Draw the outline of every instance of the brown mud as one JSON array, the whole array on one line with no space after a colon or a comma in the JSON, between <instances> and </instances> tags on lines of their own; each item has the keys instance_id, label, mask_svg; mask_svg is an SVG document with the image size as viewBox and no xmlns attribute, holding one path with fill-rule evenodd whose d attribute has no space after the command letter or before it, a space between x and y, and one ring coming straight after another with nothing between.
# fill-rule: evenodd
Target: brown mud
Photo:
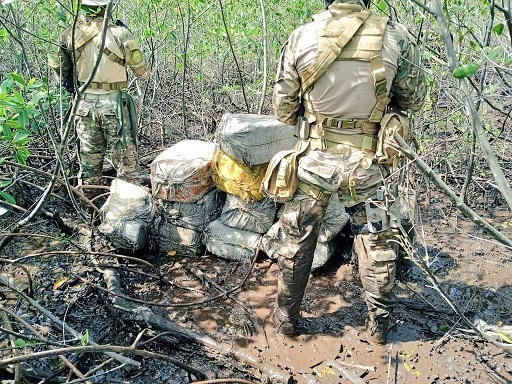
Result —
<instances>
[{"instance_id":1,"label":"brown mud","mask_svg":"<svg viewBox=\"0 0 512 384\"><path fill-rule=\"evenodd\" d=\"M206 334L232 349L233 356L224 356L173 335L164 336L144 347L176 358L206 373L210 379L236 377L260 382L256 378L266 377L269 382L278 382L277 378L254 372L258 363L274 371L277 377L286 378L289 383L512 383L512 359L495 346L476 337L434 289L419 268L409 260L400 260L396 288L399 304L395 310L387 345L374 347L365 340L364 329L365 306L356 264L350 255L351 236L344 231L342 245L327 265L312 274L303 300L301 324L306 332L292 339L276 333L269 318L275 297L278 266L263 254L259 255L242 289L222 298L200 305L169 307L152 307L154 312L190 330ZM428 247L429 264L443 288L471 321L482 318L488 325L512 325L512 286L510 276L512 252L489 238L479 229L441 200L422 207L425 241ZM82 332L87 329L98 344L129 345L144 326L118 316L112 309L106 294L73 278L55 290L55 284L60 278L81 275L101 285L101 279L86 256L59 257L47 256L26 262L32 274L36 298L51 312ZM250 269L250 264L225 261L210 255L201 257L159 256L145 255L146 259L161 270L163 279L159 280L150 273L140 274L141 267L124 259L117 266L127 294L143 300L182 304L203 300L240 285ZM93 382L116 383L151 383L157 377L159 383L188 383L192 380L183 370L151 359L140 359L143 367L134 371L101 371ZM6 289L2 289L3 302L55 338L62 338L43 315L31 311ZM69 243L27 240L11 243L6 256L13 258L48 249L69 248ZM512 237L512 219L508 210L494 209L490 221L508 237ZM46 375L54 369L55 360L32 363L34 377ZM19 288L23 289L25 273L4 263L0 272L16 275ZM250 357L253 364L237 364L236 353ZM89 355L79 363L86 367L93 366L99 362ZM6 371L0 371L0 382L9 383L11 379ZM0 339L2 350L7 351L7 338ZM152 329L156 336L160 330Z\"/></svg>"}]
</instances>

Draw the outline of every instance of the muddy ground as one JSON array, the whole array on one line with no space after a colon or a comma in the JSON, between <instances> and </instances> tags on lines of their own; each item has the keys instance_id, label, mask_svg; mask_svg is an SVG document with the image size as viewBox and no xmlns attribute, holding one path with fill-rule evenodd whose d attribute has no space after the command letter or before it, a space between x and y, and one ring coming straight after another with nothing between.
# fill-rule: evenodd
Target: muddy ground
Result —
<instances>
[{"instance_id":1,"label":"muddy ground","mask_svg":"<svg viewBox=\"0 0 512 384\"><path fill-rule=\"evenodd\" d=\"M380 383L512 383L512 360L496 346L478 339L433 288L419 268L409 260L401 260L396 290L399 299L387 345L374 347L365 341L363 331L365 308L356 263L350 256L351 235L344 230L342 244L330 262L311 276L302 307L303 323L308 332L293 339L275 333L270 321L270 314L276 291L277 265L260 252L252 269L250 263L228 262L210 255L200 257L156 256L149 252L137 256L151 264L143 264L135 259L97 254L81 254L77 251L86 247L102 252L113 251L104 240L76 233L63 237L53 224L43 220L33 224L26 232L45 234L53 238L17 236L2 252L1 278L9 278L17 291L28 294L32 285L34 299L50 313L100 345L131 345L142 330L147 329L139 341L138 349L156 352L199 370L204 375L201 382ZM429 264L445 291L471 321L480 319L493 326L512 325L511 250L492 240L473 223L462 217L444 198L421 194L424 238L428 248ZM108 359L102 354L72 354L67 356L82 373L94 370L90 383L187 383L201 380L172 363L153 356L128 355L141 364L139 368L119 368L117 361L99 366ZM10 289L1 286L2 308L7 308L41 332L49 340L77 346L79 342ZM55 357L28 361L21 366L27 383L81 382ZM120 279L125 294L138 300L130 312L105 291L105 270L113 271ZM507 236L512 238L512 219L505 207L488 207L480 213ZM155 316L182 327L177 330L162 329L143 316L144 308L150 308ZM24 335L32 334L16 318L3 316L2 326ZM16 352L23 355L49 349L47 345L28 339ZM4 360L12 355L7 335L1 332L0 345ZM0 383L11 383L14 376L11 368L1 367ZM5 261L27 256L15 264ZM58 250L69 251L62 254L52 253ZM187 336L180 329L191 331Z\"/></svg>"}]
</instances>

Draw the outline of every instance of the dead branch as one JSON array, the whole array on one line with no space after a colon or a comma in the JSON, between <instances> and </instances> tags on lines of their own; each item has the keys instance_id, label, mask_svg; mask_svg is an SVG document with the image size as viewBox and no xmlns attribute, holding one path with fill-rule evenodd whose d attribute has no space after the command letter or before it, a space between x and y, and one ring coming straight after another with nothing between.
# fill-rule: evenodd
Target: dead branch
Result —
<instances>
[{"instance_id":1,"label":"dead branch","mask_svg":"<svg viewBox=\"0 0 512 384\"><path fill-rule=\"evenodd\" d=\"M177 360L172 357L149 351L141 350L137 349L133 346L124 347L126 346L102 345L89 345L87 346L81 346L61 348L51 350L36 352L28 355L24 355L0 360L0 367L44 358L54 356L77 353L90 353L99 352L107 354L112 354L131 353L139 356L161 360L169 362L201 379L205 378L205 375L200 371Z\"/></svg>"},{"instance_id":2,"label":"dead branch","mask_svg":"<svg viewBox=\"0 0 512 384\"><path fill-rule=\"evenodd\" d=\"M17 315L17 314L6 308L0 303L0 311L3 311L4 314L7 314L14 318L27 329L33 333L40 341L46 343L48 340L36 329L28 323L21 317ZM85 377L72 362L62 355L58 355L59 359L79 378L84 379ZM84 381L88 384L92 384L92 381ZM50 346L50 349L55 349L58 347Z\"/></svg>"},{"instance_id":3,"label":"dead branch","mask_svg":"<svg viewBox=\"0 0 512 384\"><path fill-rule=\"evenodd\" d=\"M48 318L61 330L63 329L77 339L80 339L81 337L80 333L75 330L66 323L63 322L58 318L46 309L40 304L19 290L9 285L8 281L4 277L0 275L0 284L4 285L21 297L40 312ZM141 364L136 361L120 355L116 353L106 352L110 357L114 358L123 364L128 365L134 366L139 368ZM97 345L92 341L88 341L93 346Z\"/></svg>"}]
</instances>

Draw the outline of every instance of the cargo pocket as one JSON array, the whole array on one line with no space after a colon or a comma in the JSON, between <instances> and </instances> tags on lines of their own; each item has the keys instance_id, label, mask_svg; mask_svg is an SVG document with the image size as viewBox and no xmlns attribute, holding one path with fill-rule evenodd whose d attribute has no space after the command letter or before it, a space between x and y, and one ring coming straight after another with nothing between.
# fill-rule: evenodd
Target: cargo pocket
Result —
<instances>
[{"instance_id":1,"label":"cargo pocket","mask_svg":"<svg viewBox=\"0 0 512 384\"><path fill-rule=\"evenodd\" d=\"M340 155L318 151L309 151L306 155L300 158L298 168L298 179L306 183L318 187L322 190L332 192L336 192L342 183L343 171L343 164Z\"/></svg>"},{"instance_id":2,"label":"cargo pocket","mask_svg":"<svg viewBox=\"0 0 512 384\"><path fill-rule=\"evenodd\" d=\"M75 115L78 117L87 117L89 114L91 107L90 109L90 105L87 104L89 103L80 103L80 104L77 109Z\"/></svg>"},{"instance_id":3,"label":"cargo pocket","mask_svg":"<svg viewBox=\"0 0 512 384\"><path fill-rule=\"evenodd\" d=\"M354 246L358 256L361 281L365 290L376 297L388 294L393 287L396 273L396 252L388 246L383 246L385 239L379 238L381 236L374 234L369 234L365 235L357 235L355 241Z\"/></svg>"}]
</instances>

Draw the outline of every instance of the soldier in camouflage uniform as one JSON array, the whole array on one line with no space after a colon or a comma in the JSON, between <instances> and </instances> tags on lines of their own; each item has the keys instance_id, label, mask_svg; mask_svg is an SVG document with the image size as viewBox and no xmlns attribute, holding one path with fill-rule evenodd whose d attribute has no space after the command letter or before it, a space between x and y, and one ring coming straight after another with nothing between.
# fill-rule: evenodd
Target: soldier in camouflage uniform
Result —
<instances>
[{"instance_id":1,"label":"soldier in camouflage uniform","mask_svg":"<svg viewBox=\"0 0 512 384\"><path fill-rule=\"evenodd\" d=\"M140 182L140 172L137 145L137 132L135 111L131 97L125 91L127 87L127 65L131 68L136 77L146 79L150 73L148 64L131 32L123 25L114 24L109 21L106 34L104 49L100 52L102 26L108 0L82 0L82 8L83 14L79 16L75 30L71 27L65 30L60 37L58 54L49 54L49 66L53 69L60 80L62 86L72 93L87 80L91 73L99 55L101 59L97 70L89 86L85 91L76 112L75 124L79 142L80 173L78 182L82 185L101 185L101 181L104 159L107 154L117 172L117 177L136 184ZM97 196L101 190L92 188L84 188L84 194L89 198Z\"/></svg>"},{"instance_id":2,"label":"soldier in camouflage uniform","mask_svg":"<svg viewBox=\"0 0 512 384\"><path fill-rule=\"evenodd\" d=\"M391 313L397 301L392 289L394 285L396 252L386 241L398 235L396 231L388 227L373 228L367 216L367 206L390 173L389 167L375 161L376 140L380 127L379 123L385 111L392 107L402 111L419 109L424 101L426 89L423 75L419 68L420 55L411 37L403 25L373 14L367 8L369 0L327 0L327 10L314 16L313 21L298 28L292 33L282 50L273 97L274 114L280 121L292 125L296 124L299 108L305 107L304 117L312 129L307 138L308 151L317 150L333 155L343 176L339 185L338 193L350 216L354 240L353 252L358 258L360 274L368 309L367 336L370 343L385 344ZM317 241L320 223L325 211L329 194L313 186L301 182L299 189L292 200L286 203L284 212L280 218L278 260L280 272L276 302L272 318L277 331L286 335L298 334L297 323L301 303L307 283ZM312 62L338 37L356 15L363 12L370 14L334 61L310 88L304 90L302 82L303 75Z\"/></svg>"}]
</instances>

